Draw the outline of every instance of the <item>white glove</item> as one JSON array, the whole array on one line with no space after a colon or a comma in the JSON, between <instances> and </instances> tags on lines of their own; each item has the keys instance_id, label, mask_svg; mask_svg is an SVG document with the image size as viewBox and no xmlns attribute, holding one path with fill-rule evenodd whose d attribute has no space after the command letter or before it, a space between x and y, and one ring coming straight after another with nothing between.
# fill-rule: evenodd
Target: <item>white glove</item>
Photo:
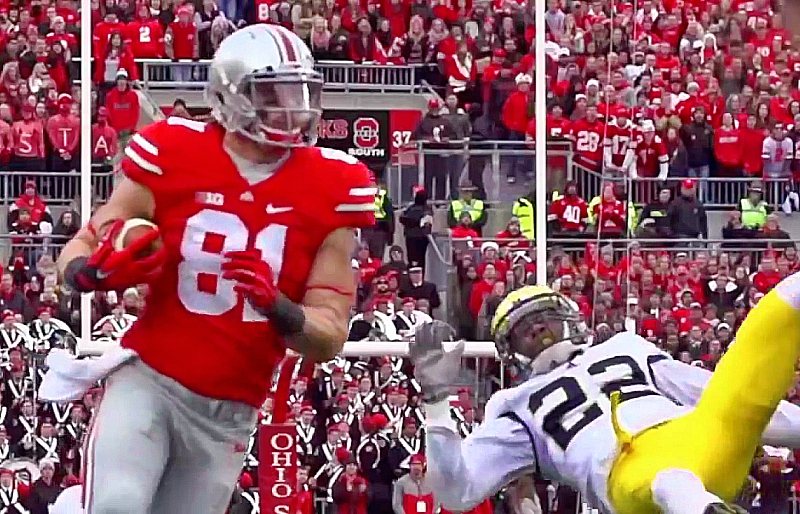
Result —
<instances>
[{"instance_id":1,"label":"white glove","mask_svg":"<svg viewBox=\"0 0 800 514\"><path fill-rule=\"evenodd\" d=\"M450 387L459 375L461 367L461 359L464 349L464 342L460 340L451 351L445 351L443 341L453 341L455 333L452 327L442 321L435 321L421 325L415 332L415 340L409 344L409 356L415 367L415 377L421 388L424 402L433 403L446 399L449 395Z\"/></svg>"}]
</instances>

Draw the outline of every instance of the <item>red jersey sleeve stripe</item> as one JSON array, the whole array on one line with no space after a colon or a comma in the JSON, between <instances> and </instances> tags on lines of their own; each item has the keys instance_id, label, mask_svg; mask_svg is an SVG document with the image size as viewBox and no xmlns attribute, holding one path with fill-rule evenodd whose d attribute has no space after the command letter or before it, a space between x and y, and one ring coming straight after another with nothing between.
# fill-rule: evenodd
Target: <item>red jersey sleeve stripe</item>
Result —
<instances>
[{"instance_id":1,"label":"red jersey sleeve stripe","mask_svg":"<svg viewBox=\"0 0 800 514\"><path fill-rule=\"evenodd\" d=\"M144 138L141 134L137 133L132 136L132 142L134 142L145 152L155 156L159 156L159 151L157 147L149 141Z\"/></svg>"},{"instance_id":2,"label":"red jersey sleeve stripe","mask_svg":"<svg viewBox=\"0 0 800 514\"><path fill-rule=\"evenodd\" d=\"M130 159L130 161L140 168L151 173L158 175L163 175L162 169L145 158L136 151L133 146L128 146L123 153Z\"/></svg>"},{"instance_id":3,"label":"red jersey sleeve stripe","mask_svg":"<svg viewBox=\"0 0 800 514\"><path fill-rule=\"evenodd\" d=\"M340 204L335 207L335 212L374 212L375 208L374 202L367 203L362 203L356 204L346 203Z\"/></svg>"},{"instance_id":4,"label":"red jersey sleeve stripe","mask_svg":"<svg viewBox=\"0 0 800 514\"><path fill-rule=\"evenodd\" d=\"M374 197L378 192L377 188L373 187L356 187L349 190L349 195L357 197L365 196L370 197Z\"/></svg>"}]
</instances>

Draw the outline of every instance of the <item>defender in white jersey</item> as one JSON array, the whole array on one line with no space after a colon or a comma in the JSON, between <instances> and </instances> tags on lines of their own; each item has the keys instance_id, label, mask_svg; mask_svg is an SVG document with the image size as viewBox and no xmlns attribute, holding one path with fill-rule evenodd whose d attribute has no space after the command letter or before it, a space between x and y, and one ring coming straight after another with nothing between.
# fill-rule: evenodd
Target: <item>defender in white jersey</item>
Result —
<instances>
[{"instance_id":1,"label":"defender in white jersey","mask_svg":"<svg viewBox=\"0 0 800 514\"><path fill-rule=\"evenodd\" d=\"M450 511L467 510L517 477L534 471L579 490L587 502L604 513L643 514L660 512L690 514L745 512L729 502L742 485L760 437L765 444L800 447L800 407L779 400L792 381L800 347L800 285L796 277L778 287L786 301L773 291L749 317L712 380L708 371L679 363L633 332L620 334L601 344L590 346L573 303L545 286L527 286L511 293L498 308L492 327L500 355L510 364L529 370L534 375L522 385L496 393L487 403L484 423L462 442L448 413L447 386L458 374L462 344L445 353L442 344L453 330L443 324L428 324L417 332L411 355L426 403L428 472L439 502ZM776 351L766 349L768 340ZM755 366L760 373L747 372Z\"/></svg>"}]
</instances>

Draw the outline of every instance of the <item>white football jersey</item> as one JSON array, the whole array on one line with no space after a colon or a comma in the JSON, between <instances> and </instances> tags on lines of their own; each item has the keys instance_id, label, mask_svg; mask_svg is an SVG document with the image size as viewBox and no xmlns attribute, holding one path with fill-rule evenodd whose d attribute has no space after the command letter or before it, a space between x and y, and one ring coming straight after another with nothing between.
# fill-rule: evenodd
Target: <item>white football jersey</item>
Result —
<instances>
[{"instance_id":1,"label":"white football jersey","mask_svg":"<svg viewBox=\"0 0 800 514\"><path fill-rule=\"evenodd\" d=\"M607 478L620 445L612 427L610 393L619 390L621 395L617 415L622 429L633 434L686 413L695 405L711 375L708 371L678 362L641 337L629 332L624 332L588 349L567 363L546 374L535 376L519 386L497 392L487 402L484 422L462 442L452 436L446 420L438 416L439 405L426 405L432 412L427 435L429 475L444 507L453 510L466 510L519 476L536 471L544 477L572 487L581 493L584 501L604 513L614 513L607 496ZM765 436L765 440L781 441L780 446L793 439L795 446L800 440L800 408L783 401Z\"/></svg>"}]
</instances>

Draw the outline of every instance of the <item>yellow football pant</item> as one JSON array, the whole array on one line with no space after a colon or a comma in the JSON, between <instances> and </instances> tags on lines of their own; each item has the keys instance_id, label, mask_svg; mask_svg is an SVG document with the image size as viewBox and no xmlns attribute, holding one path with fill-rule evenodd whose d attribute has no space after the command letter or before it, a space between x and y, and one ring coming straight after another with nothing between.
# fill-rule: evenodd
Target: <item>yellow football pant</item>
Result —
<instances>
[{"instance_id":1,"label":"yellow football pant","mask_svg":"<svg viewBox=\"0 0 800 514\"><path fill-rule=\"evenodd\" d=\"M646 430L634 436L629 444L623 445L610 473L608 485L609 498L619 514L645 514L662 512L652 499L651 484L659 472L673 468L689 470L701 480L708 491L727 501L733 500L743 485L762 434L779 403L793 382L796 364L800 355L800 312L792 308L773 291L766 295L751 312L736 335L736 340L721 360L694 410L686 415Z\"/></svg>"}]
</instances>

